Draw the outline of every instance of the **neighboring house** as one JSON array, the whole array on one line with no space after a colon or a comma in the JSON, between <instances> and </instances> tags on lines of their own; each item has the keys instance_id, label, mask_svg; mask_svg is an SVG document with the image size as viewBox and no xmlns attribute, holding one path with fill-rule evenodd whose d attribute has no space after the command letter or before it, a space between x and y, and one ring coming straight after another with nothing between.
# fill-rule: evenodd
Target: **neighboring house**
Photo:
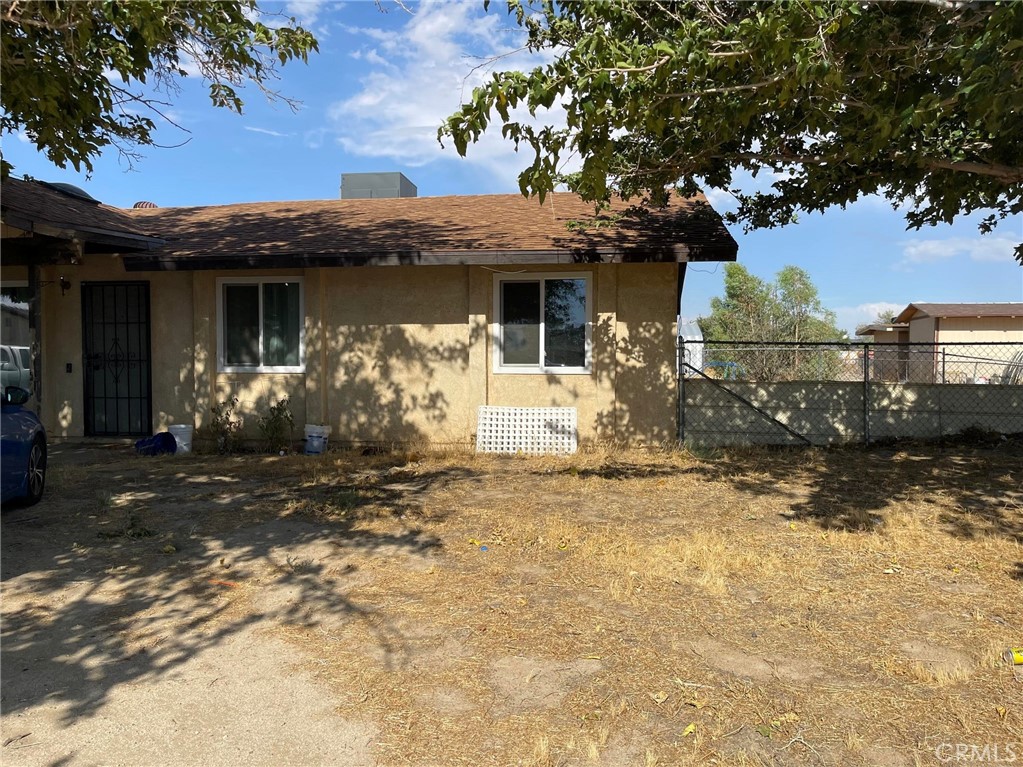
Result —
<instances>
[{"instance_id":1,"label":"neighboring house","mask_svg":"<svg viewBox=\"0 0 1023 767\"><path fill-rule=\"evenodd\" d=\"M0 343L11 346L28 346L30 342L30 332L28 318L28 305L8 301L4 296L0 300Z\"/></svg>"},{"instance_id":2,"label":"neighboring house","mask_svg":"<svg viewBox=\"0 0 1023 767\"><path fill-rule=\"evenodd\" d=\"M857 328L857 335L872 337L876 345L874 352L874 378L878 380L909 380L917 382L939 381L956 383L985 382L1000 378L1002 363L1010 363L1010 346L1000 347L989 344L1023 344L1023 302L999 303L911 303L889 323L874 323ZM893 345L891 350L882 347Z\"/></svg>"},{"instance_id":3,"label":"neighboring house","mask_svg":"<svg viewBox=\"0 0 1023 767\"><path fill-rule=\"evenodd\" d=\"M289 396L297 424L330 425L334 441L377 442L419 440L466 444L472 439L479 405L575 407L581 440L610 439L649 444L675 438L675 323L687 261L735 260L737 245L703 197L676 201L666 209L635 212L619 200L600 215L572 194L550 194L544 203L509 195L273 202L202 207L117 209L36 183L9 181L2 187L4 276L40 286L41 414L48 430L57 436L142 435L174 423L207 424L211 406L236 395L251 434L255 415L280 397Z\"/></svg>"}]
</instances>

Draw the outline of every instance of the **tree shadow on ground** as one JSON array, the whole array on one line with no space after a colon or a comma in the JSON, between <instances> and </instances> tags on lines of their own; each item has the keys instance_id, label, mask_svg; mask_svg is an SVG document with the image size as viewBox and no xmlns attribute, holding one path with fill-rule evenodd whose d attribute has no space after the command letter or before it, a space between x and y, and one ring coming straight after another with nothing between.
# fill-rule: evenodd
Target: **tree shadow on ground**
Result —
<instances>
[{"instance_id":1,"label":"tree shadow on ground","mask_svg":"<svg viewBox=\"0 0 1023 767\"><path fill-rule=\"evenodd\" d=\"M308 471L309 461L252 456L214 459L198 456L171 460L133 459L69 469L38 507L5 511L2 518L2 577L4 592L2 667L4 715L47 704L60 704L63 724L99 713L115 687L172 679L186 662L261 625L319 626L339 629L364 623L385 659L402 654L403 634L351 594L368 579L359 561L372 554L407 560L413 570L442 549L440 539L423 531L419 491L474 478L474 472L458 466L412 476L385 458L358 475L321 458L322 471ZM429 510L430 518L437 521L444 512Z\"/></svg>"},{"instance_id":2,"label":"tree shadow on ground","mask_svg":"<svg viewBox=\"0 0 1023 767\"><path fill-rule=\"evenodd\" d=\"M642 464L625 461L612 460L595 467L588 467L580 468L574 465L570 465L556 471L537 471L533 474L544 475L555 474L586 479L594 478L619 481L657 477L677 476L694 470L662 464Z\"/></svg>"},{"instance_id":3,"label":"tree shadow on ground","mask_svg":"<svg viewBox=\"0 0 1023 767\"><path fill-rule=\"evenodd\" d=\"M813 521L824 529L870 532L886 525L886 513L897 504L926 505L940 501L945 510L938 515L943 532L965 540L992 535L1023 543L1023 494L1020 465L1021 445L1007 445L997 450L925 447L900 449L878 448L754 450L743 455L742 471L737 471L735 459L727 457L702 466L708 476L727 481L750 494L790 494L790 518ZM788 489L802 485L810 489L806 493Z\"/></svg>"}]
</instances>

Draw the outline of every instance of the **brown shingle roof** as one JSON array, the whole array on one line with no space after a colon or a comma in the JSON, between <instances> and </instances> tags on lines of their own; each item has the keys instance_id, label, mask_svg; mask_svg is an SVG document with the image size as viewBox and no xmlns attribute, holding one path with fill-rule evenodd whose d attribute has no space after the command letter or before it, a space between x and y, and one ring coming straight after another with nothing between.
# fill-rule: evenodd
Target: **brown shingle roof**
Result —
<instances>
[{"instance_id":1,"label":"brown shingle roof","mask_svg":"<svg viewBox=\"0 0 1023 767\"><path fill-rule=\"evenodd\" d=\"M1003 303L912 303L896 318L896 322L907 322L918 314L922 316L947 318L952 317L1023 317L1023 302L1005 302Z\"/></svg>"},{"instance_id":2,"label":"brown shingle roof","mask_svg":"<svg viewBox=\"0 0 1023 767\"><path fill-rule=\"evenodd\" d=\"M75 195L43 182L5 179L0 190L0 206L4 223L36 234L63 239L74 239L129 250L143 249L160 244L160 240L147 235L145 222L135 221L123 210Z\"/></svg>"},{"instance_id":3,"label":"brown shingle roof","mask_svg":"<svg viewBox=\"0 0 1023 767\"><path fill-rule=\"evenodd\" d=\"M461 196L250 203L202 207L124 210L140 228L160 234L168 244L157 253L124 259L128 269L197 269L266 266L370 264L559 263L594 261L658 261L735 260L738 246L704 197L673 201L667 208L638 213L621 200L596 218L593 206L568 193L549 194L543 205L519 195ZM569 227L573 221L587 225Z\"/></svg>"}]
</instances>

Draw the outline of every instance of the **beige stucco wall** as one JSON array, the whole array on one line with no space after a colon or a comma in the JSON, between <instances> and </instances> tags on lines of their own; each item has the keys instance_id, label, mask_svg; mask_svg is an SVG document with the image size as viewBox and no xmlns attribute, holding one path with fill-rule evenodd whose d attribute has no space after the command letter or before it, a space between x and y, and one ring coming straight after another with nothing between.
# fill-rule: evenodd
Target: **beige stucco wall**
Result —
<instances>
[{"instance_id":1,"label":"beige stucco wall","mask_svg":"<svg viewBox=\"0 0 1023 767\"><path fill-rule=\"evenodd\" d=\"M66 437L83 436L85 432L84 411L81 286L83 281L149 281L150 287L153 428L158 431L173 423L190 423L194 412L192 357L191 275L184 273L129 274L125 272L119 258L89 258L83 265L48 266L40 270L42 310L42 345L43 363L41 416L51 436ZM70 288L63 295L58 281L62 275L70 282ZM71 373L65 369L70 363Z\"/></svg>"},{"instance_id":2,"label":"beige stucco wall","mask_svg":"<svg viewBox=\"0 0 1023 767\"><path fill-rule=\"evenodd\" d=\"M557 406L576 407L581 442L613 439L634 444L656 444L676 437L675 332L677 266L673 264L601 265L556 268L551 271L587 273L591 275L593 296L592 370L590 374L553 375L496 373L490 363L486 404L505 406ZM476 288L486 292L489 319L494 317L493 275L488 271ZM493 325L487 334L486 360L493 361Z\"/></svg>"},{"instance_id":3,"label":"beige stucco wall","mask_svg":"<svg viewBox=\"0 0 1023 767\"><path fill-rule=\"evenodd\" d=\"M411 267L331 269L323 270L322 323L312 331L322 337L327 410L325 422L331 426L334 436L343 440L467 442L474 404L469 398L468 272L466 267Z\"/></svg>"},{"instance_id":4,"label":"beige stucco wall","mask_svg":"<svg viewBox=\"0 0 1023 767\"><path fill-rule=\"evenodd\" d=\"M879 344L893 344L904 343L909 340L909 334L908 330L882 330L874 332L871 336L874 343Z\"/></svg>"},{"instance_id":5,"label":"beige stucco wall","mask_svg":"<svg viewBox=\"0 0 1023 767\"><path fill-rule=\"evenodd\" d=\"M217 280L221 278L266 276L271 277L288 276L303 277L305 296L318 293L318 273L308 275L301 269L282 271L262 270L230 271L201 271L188 273L191 296L181 309L190 313L192 321L191 365L194 371L193 411L195 415L194 425L200 429L209 422L209 410L214 404L227 402L231 397L238 397L238 402L233 415L242 423L243 435L254 438L259 435L257 419L271 405L287 396L296 425L296 432L300 437L302 427L306 422L307 374L299 373L257 374L219 371L217 364ZM305 325L308 338L310 332L310 308L307 297Z\"/></svg>"},{"instance_id":6,"label":"beige stucco wall","mask_svg":"<svg viewBox=\"0 0 1023 767\"><path fill-rule=\"evenodd\" d=\"M937 339L940 364L936 366L938 379L951 383L998 382L1008 373L1006 366L1017 351L1018 347L985 344L1017 344L1023 341L1023 317L1008 317L940 318L937 323Z\"/></svg>"},{"instance_id":7,"label":"beige stucco wall","mask_svg":"<svg viewBox=\"0 0 1023 767\"><path fill-rule=\"evenodd\" d=\"M614 269L568 266L552 268L548 272L590 274L592 281L594 312L598 319L593 332L593 372L589 374L494 373L494 280L500 273L514 273L524 271L513 267L502 268L499 272L475 268L480 273L476 288L485 292L487 326L484 331L486 344L485 358L487 377L487 390L484 404L500 406L529 407L576 407L581 440L593 440L596 435L598 421L605 425L613 423L613 402L606 397L598 399L602 381L614 380L608 365L612 352L613 333L609 336L599 318L614 318L614 295L607 290L602 294L599 287L603 279L613 283L616 275ZM525 272L540 274L544 270L530 269Z\"/></svg>"},{"instance_id":8,"label":"beige stucco wall","mask_svg":"<svg viewBox=\"0 0 1023 767\"><path fill-rule=\"evenodd\" d=\"M159 431L174 423L208 424L210 406L236 395L247 436L257 437L256 417L278 398L289 396L299 438L306 422L331 426L333 441L470 443L479 404L577 407L581 440L612 439L648 445L675 437L674 329L676 265L599 265L527 270L531 272L586 272L592 276L593 371L583 375L505 374L494 372L492 329L495 270L481 267L400 267L286 270L304 280L305 372L288 374L229 373L217 370L216 298L218 277L285 276L274 270L127 273L117 258L88 257L84 266L45 267L42 274L44 383L42 416L52 436L84 436L80 286L83 281L146 281L150 282L153 428ZM72 282L64 296L55 282L60 274ZM501 270L519 273L523 270L507 266Z\"/></svg>"},{"instance_id":9,"label":"beige stucco wall","mask_svg":"<svg viewBox=\"0 0 1023 767\"><path fill-rule=\"evenodd\" d=\"M941 318L938 327L938 343L966 342L985 342L1018 343L1023 342L1023 316L1013 317Z\"/></svg>"},{"instance_id":10,"label":"beige stucco wall","mask_svg":"<svg viewBox=\"0 0 1023 767\"><path fill-rule=\"evenodd\" d=\"M910 319L909 338L910 343L933 343L935 339L935 319L928 317Z\"/></svg>"}]
</instances>

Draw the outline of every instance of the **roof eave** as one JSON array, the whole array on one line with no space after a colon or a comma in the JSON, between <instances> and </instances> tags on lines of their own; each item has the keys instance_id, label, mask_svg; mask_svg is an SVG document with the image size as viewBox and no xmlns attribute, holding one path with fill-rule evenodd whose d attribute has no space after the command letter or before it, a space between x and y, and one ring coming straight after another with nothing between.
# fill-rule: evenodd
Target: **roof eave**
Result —
<instances>
[{"instance_id":1,"label":"roof eave","mask_svg":"<svg viewBox=\"0 0 1023 767\"><path fill-rule=\"evenodd\" d=\"M123 260L127 271L194 271L269 268L317 268L324 267L473 265L491 266L514 265L555 265L601 263L678 263L712 261L735 261L737 256L737 245L730 246L689 248L684 246L657 248L527 249L472 251L416 250L339 253L315 253L289 252L273 254L252 254L242 253L207 255L162 256L157 253L142 255L124 255Z\"/></svg>"},{"instance_id":2,"label":"roof eave","mask_svg":"<svg viewBox=\"0 0 1023 767\"><path fill-rule=\"evenodd\" d=\"M136 251L148 251L164 246L166 241L159 238L126 232L91 227L73 226L60 222L33 220L23 216L14 211L3 210L3 222L19 229L52 238L113 247L119 250Z\"/></svg>"}]
</instances>

